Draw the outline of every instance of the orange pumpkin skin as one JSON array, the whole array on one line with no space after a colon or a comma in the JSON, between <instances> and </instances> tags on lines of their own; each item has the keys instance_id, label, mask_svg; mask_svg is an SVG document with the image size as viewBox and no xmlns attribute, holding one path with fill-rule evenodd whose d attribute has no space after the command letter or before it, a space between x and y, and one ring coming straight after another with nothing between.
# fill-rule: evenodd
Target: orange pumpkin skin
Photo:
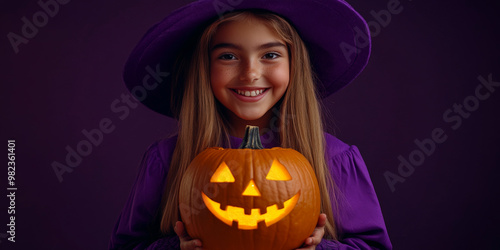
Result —
<instances>
[{"instance_id":1,"label":"orange pumpkin skin","mask_svg":"<svg viewBox=\"0 0 500 250\"><path fill-rule=\"evenodd\" d=\"M179 198L179 209L188 234L194 239L201 239L204 249L294 249L300 247L311 234L316 226L320 211L320 194L315 174L310 164L304 156L295 150L277 147L269 149L235 149L209 148L199 154L192 162L186 171L181 182ZM276 215L272 216L274 210Z\"/></svg>"}]
</instances>

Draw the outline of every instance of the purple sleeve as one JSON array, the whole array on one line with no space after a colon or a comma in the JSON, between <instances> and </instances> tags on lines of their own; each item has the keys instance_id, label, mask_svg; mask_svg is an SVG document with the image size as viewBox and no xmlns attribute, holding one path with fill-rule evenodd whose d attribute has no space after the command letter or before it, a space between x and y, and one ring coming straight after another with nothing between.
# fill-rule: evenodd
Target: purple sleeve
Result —
<instances>
[{"instance_id":1,"label":"purple sleeve","mask_svg":"<svg viewBox=\"0 0 500 250\"><path fill-rule=\"evenodd\" d=\"M379 203L366 166L356 146L348 146L337 139L331 139L327 140L330 145L328 162L332 176L336 183L338 190L337 201L339 210L336 216L334 213L340 236L340 240L338 241L323 239L317 249L392 249L392 245L389 238Z\"/></svg>"},{"instance_id":2,"label":"purple sleeve","mask_svg":"<svg viewBox=\"0 0 500 250\"><path fill-rule=\"evenodd\" d=\"M160 239L159 228L159 213L165 180L167 175L168 167L164 162L170 162L170 153L174 147L161 141L150 146L144 155L142 160L137 178L121 213L115 225L109 244L109 249L156 249L160 248L167 249L175 249L179 248L177 236ZM168 157L163 156L167 153Z\"/></svg>"},{"instance_id":3,"label":"purple sleeve","mask_svg":"<svg viewBox=\"0 0 500 250\"><path fill-rule=\"evenodd\" d=\"M147 249L148 250L161 250L180 249L179 243L180 245L179 238L176 236L170 236L172 237L168 237L160 239L151 244Z\"/></svg>"}]
</instances>

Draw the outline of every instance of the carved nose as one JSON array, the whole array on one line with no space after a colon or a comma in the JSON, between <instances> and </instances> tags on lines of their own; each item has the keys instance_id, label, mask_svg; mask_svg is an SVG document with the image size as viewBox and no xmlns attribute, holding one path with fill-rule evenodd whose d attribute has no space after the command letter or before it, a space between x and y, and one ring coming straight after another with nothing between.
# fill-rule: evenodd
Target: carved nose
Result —
<instances>
[{"instance_id":1,"label":"carved nose","mask_svg":"<svg viewBox=\"0 0 500 250\"><path fill-rule=\"evenodd\" d=\"M261 196L260 192L255 183L253 180L250 180L249 184L247 186L244 191L242 195L245 196Z\"/></svg>"}]
</instances>

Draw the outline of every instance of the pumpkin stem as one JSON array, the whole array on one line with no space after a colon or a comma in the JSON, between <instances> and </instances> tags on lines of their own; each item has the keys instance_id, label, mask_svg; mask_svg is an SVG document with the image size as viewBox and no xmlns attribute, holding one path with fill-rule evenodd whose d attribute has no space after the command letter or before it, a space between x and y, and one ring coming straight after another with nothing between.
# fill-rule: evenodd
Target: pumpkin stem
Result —
<instances>
[{"instance_id":1,"label":"pumpkin stem","mask_svg":"<svg viewBox=\"0 0 500 250\"><path fill-rule=\"evenodd\" d=\"M245 134L242 143L239 148L240 149L264 149L260 139L259 128L260 127L256 126L247 125L245 130Z\"/></svg>"}]
</instances>

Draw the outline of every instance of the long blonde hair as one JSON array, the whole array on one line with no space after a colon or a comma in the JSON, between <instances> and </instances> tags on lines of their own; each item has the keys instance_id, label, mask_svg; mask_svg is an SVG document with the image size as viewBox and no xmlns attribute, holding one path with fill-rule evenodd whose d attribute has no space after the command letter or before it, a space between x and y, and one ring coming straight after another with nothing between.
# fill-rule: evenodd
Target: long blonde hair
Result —
<instances>
[{"instance_id":1,"label":"long blonde hair","mask_svg":"<svg viewBox=\"0 0 500 250\"><path fill-rule=\"evenodd\" d=\"M304 155L311 163L316 173L319 184L321 196L321 211L327 215L327 222L325 228L325 237L337 239L337 232L333 215L330 197L335 198L334 182L329 172L325 158L325 143L320 106L315 91L315 87L307 49L297 32L286 20L279 16L268 12L254 10L250 11L232 12L217 20L204 30L192 55L184 54L178 62L178 74L173 83L173 93L183 93L182 98L172 95L172 108L179 121L179 129L176 147L173 153L162 202L161 232L166 235L173 234L173 228L176 221L180 220L179 211L179 192L180 184L183 174L194 157L206 148L216 146L229 145L229 126L223 114L223 109L214 97L210 84L210 68L209 48L212 38L220 25L227 22L253 17L260 19L271 29L275 31L286 44L290 55L290 82L287 90L281 101L277 104L279 123L278 127L281 146L295 149Z\"/></svg>"}]
</instances>

